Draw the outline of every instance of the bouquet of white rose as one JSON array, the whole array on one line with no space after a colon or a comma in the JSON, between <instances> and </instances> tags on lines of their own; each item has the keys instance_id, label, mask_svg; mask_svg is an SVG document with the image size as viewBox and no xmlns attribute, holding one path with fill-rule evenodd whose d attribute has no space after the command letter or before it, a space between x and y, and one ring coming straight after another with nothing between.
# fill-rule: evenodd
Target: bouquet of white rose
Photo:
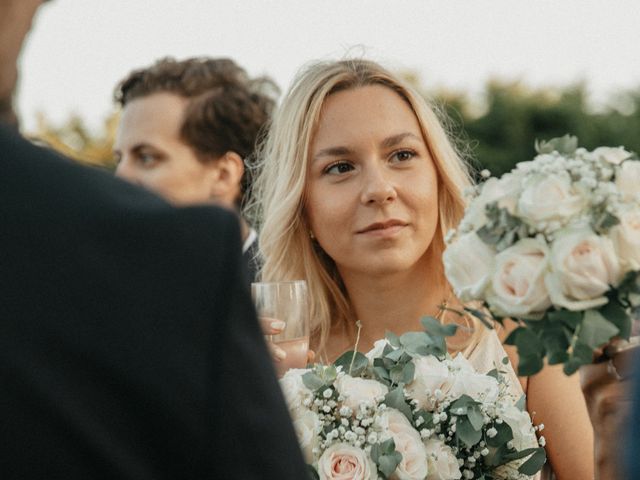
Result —
<instances>
[{"instance_id":1,"label":"bouquet of white rose","mask_svg":"<svg viewBox=\"0 0 640 480\"><path fill-rule=\"evenodd\" d=\"M531 161L522 162L500 178L491 177L470 192L471 200L464 217L456 231L451 232L443 259L448 279L462 301L481 300L498 321L510 317L520 324L504 342L518 346L520 375L531 375L541 370L545 355L550 364L564 363L565 373L571 374L582 365L593 362L594 350L616 338L629 339L633 319L640 305L640 162L636 155L619 148L600 147L592 151L577 147L576 137L565 136L548 142L536 142L537 156ZM481 311L475 309L474 314L487 323Z\"/></svg>"},{"instance_id":2,"label":"bouquet of white rose","mask_svg":"<svg viewBox=\"0 0 640 480\"><path fill-rule=\"evenodd\" d=\"M453 333L455 326L443 326L434 318L426 317L422 320L428 332L410 332L398 337L388 332L386 340L379 340L370 353L346 352L332 366L317 365L312 368L290 370L280 380L301 446L313 478L365 480L383 478L404 480L501 479L524 479L539 471L546 460L543 436L539 446L535 431L543 427L533 427L529 414L524 409L524 399L515 399L509 393L499 366L485 374L478 373L461 354L451 358L446 352L444 337Z\"/></svg>"}]
</instances>

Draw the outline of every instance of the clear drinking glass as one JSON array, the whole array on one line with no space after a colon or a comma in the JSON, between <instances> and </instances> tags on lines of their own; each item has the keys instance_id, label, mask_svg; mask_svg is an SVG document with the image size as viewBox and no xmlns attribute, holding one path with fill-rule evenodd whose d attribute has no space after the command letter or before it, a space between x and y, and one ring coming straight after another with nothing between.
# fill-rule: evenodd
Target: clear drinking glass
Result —
<instances>
[{"instance_id":1,"label":"clear drinking glass","mask_svg":"<svg viewBox=\"0 0 640 480\"><path fill-rule=\"evenodd\" d=\"M306 281L300 280L283 282L256 282L251 285L252 295L259 316L264 319L285 321L286 326L281 334L268 336L269 340L285 351L287 355L285 359L275 363L277 373L280 378L289 368L304 368L307 363L307 354L309 346L309 310L308 291Z\"/></svg>"}]
</instances>

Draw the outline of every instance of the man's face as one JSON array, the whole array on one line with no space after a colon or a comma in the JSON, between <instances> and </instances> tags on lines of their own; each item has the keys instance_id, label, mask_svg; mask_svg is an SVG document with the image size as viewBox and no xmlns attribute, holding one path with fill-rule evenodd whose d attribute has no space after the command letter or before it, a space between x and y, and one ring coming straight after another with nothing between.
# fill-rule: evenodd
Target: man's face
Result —
<instances>
[{"instance_id":1,"label":"man's face","mask_svg":"<svg viewBox=\"0 0 640 480\"><path fill-rule=\"evenodd\" d=\"M30 28L33 16L43 0L1 0L0 5L0 104L8 106L11 104L11 99L17 80L17 61L24 39ZM5 112L0 112L1 116Z\"/></svg>"},{"instance_id":2,"label":"man's face","mask_svg":"<svg viewBox=\"0 0 640 480\"><path fill-rule=\"evenodd\" d=\"M131 100L124 108L114 144L114 155L118 163L116 175L158 193L173 203L180 204L205 203L211 201L217 176L216 172L217 166L215 161L203 162L198 159L192 148L181 139L180 131L187 100L173 93L161 92Z\"/></svg>"}]
</instances>

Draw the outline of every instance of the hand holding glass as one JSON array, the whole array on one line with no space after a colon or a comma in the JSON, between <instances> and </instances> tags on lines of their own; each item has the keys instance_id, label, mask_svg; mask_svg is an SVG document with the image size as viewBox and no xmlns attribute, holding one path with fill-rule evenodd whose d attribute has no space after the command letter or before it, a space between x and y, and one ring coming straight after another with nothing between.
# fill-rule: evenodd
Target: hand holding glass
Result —
<instances>
[{"instance_id":1,"label":"hand holding glass","mask_svg":"<svg viewBox=\"0 0 640 480\"><path fill-rule=\"evenodd\" d=\"M252 283L252 294L259 317L263 323L270 323L276 321L283 321L285 325L281 333L267 336L267 340L272 342L286 353L286 358L275 362L276 371L280 378L290 368L302 368L306 367L309 344L309 309L307 285L304 280L285 282L264 282Z\"/></svg>"}]
</instances>

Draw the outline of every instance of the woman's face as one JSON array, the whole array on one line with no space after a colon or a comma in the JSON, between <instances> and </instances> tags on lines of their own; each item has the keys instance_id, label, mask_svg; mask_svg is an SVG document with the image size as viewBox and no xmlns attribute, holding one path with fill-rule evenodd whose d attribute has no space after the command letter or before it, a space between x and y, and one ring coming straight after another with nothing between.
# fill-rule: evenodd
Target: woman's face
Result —
<instances>
[{"instance_id":1,"label":"woman's face","mask_svg":"<svg viewBox=\"0 0 640 480\"><path fill-rule=\"evenodd\" d=\"M343 277L347 274L383 275L418 267L427 260L427 251L435 234L438 218L438 184L436 170L424 140L416 117L409 105L394 91L386 87L375 85L338 92L327 98L322 110L318 128L311 145L311 154L307 180L306 216L311 230L322 248L335 262Z\"/></svg>"}]
</instances>

